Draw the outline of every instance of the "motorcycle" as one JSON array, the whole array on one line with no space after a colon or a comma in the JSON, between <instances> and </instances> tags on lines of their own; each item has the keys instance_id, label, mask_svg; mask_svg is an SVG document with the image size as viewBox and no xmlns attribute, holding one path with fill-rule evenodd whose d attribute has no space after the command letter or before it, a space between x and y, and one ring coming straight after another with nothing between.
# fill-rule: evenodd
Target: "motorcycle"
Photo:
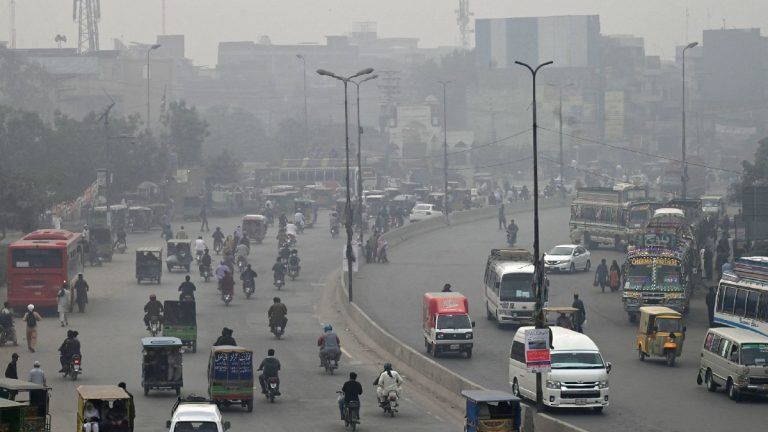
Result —
<instances>
[{"instance_id":1,"label":"motorcycle","mask_svg":"<svg viewBox=\"0 0 768 432\"><path fill-rule=\"evenodd\" d=\"M255 293L255 282L251 280L244 280L243 282L243 286L242 288L244 293L248 299Z\"/></svg>"},{"instance_id":2,"label":"motorcycle","mask_svg":"<svg viewBox=\"0 0 768 432\"><path fill-rule=\"evenodd\" d=\"M162 325L159 316L151 316L149 322L150 334L154 337L160 334L162 330Z\"/></svg>"},{"instance_id":3,"label":"motorcycle","mask_svg":"<svg viewBox=\"0 0 768 432\"><path fill-rule=\"evenodd\" d=\"M509 247L514 247L515 243L516 243L517 235L516 233L513 234L508 232L506 237L507 243Z\"/></svg>"},{"instance_id":4,"label":"motorcycle","mask_svg":"<svg viewBox=\"0 0 768 432\"><path fill-rule=\"evenodd\" d=\"M327 354L323 354L321 357L321 364L327 374L333 375L335 370L339 368L338 362L338 358L332 358Z\"/></svg>"},{"instance_id":5,"label":"motorcycle","mask_svg":"<svg viewBox=\"0 0 768 432\"><path fill-rule=\"evenodd\" d=\"M284 333L284 329L282 326L275 324L270 324L270 329L271 331L277 339L280 339L281 337Z\"/></svg>"},{"instance_id":6,"label":"motorcycle","mask_svg":"<svg viewBox=\"0 0 768 432\"><path fill-rule=\"evenodd\" d=\"M195 302L195 299L193 294L189 293L182 293L181 295L180 293L179 301L182 302Z\"/></svg>"},{"instance_id":7,"label":"motorcycle","mask_svg":"<svg viewBox=\"0 0 768 432\"><path fill-rule=\"evenodd\" d=\"M333 225L330 229L331 237L334 238L334 239L338 237L339 233L339 226L337 225Z\"/></svg>"},{"instance_id":8,"label":"motorcycle","mask_svg":"<svg viewBox=\"0 0 768 432\"><path fill-rule=\"evenodd\" d=\"M214 243L214 252L217 254L215 255L220 255L223 248L223 242L218 240L215 240Z\"/></svg>"},{"instance_id":9,"label":"motorcycle","mask_svg":"<svg viewBox=\"0 0 768 432\"><path fill-rule=\"evenodd\" d=\"M0 326L0 346L5 345L9 341L13 343L13 346L18 346L15 329L12 325L11 327Z\"/></svg>"},{"instance_id":10,"label":"motorcycle","mask_svg":"<svg viewBox=\"0 0 768 432\"><path fill-rule=\"evenodd\" d=\"M82 373L81 360L81 355L73 355L68 364L65 370L63 377L69 376L73 381L77 380L77 376Z\"/></svg>"},{"instance_id":11,"label":"motorcycle","mask_svg":"<svg viewBox=\"0 0 768 432\"><path fill-rule=\"evenodd\" d=\"M204 252L202 251L196 251L195 258L196 263L199 265L204 254Z\"/></svg>"},{"instance_id":12,"label":"motorcycle","mask_svg":"<svg viewBox=\"0 0 768 432\"><path fill-rule=\"evenodd\" d=\"M241 273L245 270L248 263L245 257L241 255L240 254L237 258L237 264L236 262L239 272Z\"/></svg>"},{"instance_id":13,"label":"motorcycle","mask_svg":"<svg viewBox=\"0 0 768 432\"><path fill-rule=\"evenodd\" d=\"M125 242L120 241L115 245L115 248L120 254L124 254L127 248L127 246Z\"/></svg>"},{"instance_id":14,"label":"motorcycle","mask_svg":"<svg viewBox=\"0 0 768 432\"><path fill-rule=\"evenodd\" d=\"M289 265L288 268L288 276L293 280L295 280L299 275L299 266L297 265Z\"/></svg>"},{"instance_id":15,"label":"motorcycle","mask_svg":"<svg viewBox=\"0 0 768 432\"><path fill-rule=\"evenodd\" d=\"M267 390L266 398L273 404L275 400L275 397L281 395L278 386L278 377L269 377L266 384Z\"/></svg>"},{"instance_id":16,"label":"motorcycle","mask_svg":"<svg viewBox=\"0 0 768 432\"><path fill-rule=\"evenodd\" d=\"M388 414L393 418L398 411L399 403L398 404L399 399L396 391L392 390L388 394L387 398L383 401L379 401L379 406L383 409L384 413Z\"/></svg>"},{"instance_id":17,"label":"motorcycle","mask_svg":"<svg viewBox=\"0 0 768 432\"><path fill-rule=\"evenodd\" d=\"M304 224L302 223L296 223L297 229L297 233L301 234L304 233Z\"/></svg>"},{"instance_id":18,"label":"motorcycle","mask_svg":"<svg viewBox=\"0 0 768 432\"><path fill-rule=\"evenodd\" d=\"M103 258L100 256L90 256L89 260L91 267L102 267L103 263Z\"/></svg>"},{"instance_id":19,"label":"motorcycle","mask_svg":"<svg viewBox=\"0 0 768 432\"><path fill-rule=\"evenodd\" d=\"M232 300L232 294L230 293L223 293L222 296L222 301L224 302L225 306L228 306Z\"/></svg>"},{"instance_id":20,"label":"motorcycle","mask_svg":"<svg viewBox=\"0 0 768 432\"><path fill-rule=\"evenodd\" d=\"M344 403L343 415L346 428L351 426L351 430L355 431L357 426L360 422L359 415L359 411L360 405L359 401L351 401ZM340 391L335 392L341 396L338 397L343 398L344 396L344 392Z\"/></svg>"},{"instance_id":21,"label":"motorcycle","mask_svg":"<svg viewBox=\"0 0 768 432\"><path fill-rule=\"evenodd\" d=\"M296 246L297 242L296 236L292 234L288 234L287 237L288 235L287 243L290 248L292 248Z\"/></svg>"},{"instance_id":22,"label":"motorcycle","mask_svg":"<svg viewBox=\"0 0 768 432\"><path fill-rule=\"evenodd\" d=\"M274 283L274 285L279 291L285 284L284 280L283 278L279 278L281 279L277 279Z\"/></svg>"},{"instance_id":23,"label":"motorcycle","mask_svg":"<svg viewBox=\"0 0 768 432\"><path fill-rule=\"evenodd\" d=\"M200 275L204 280L205 282L209 282L209 281L211 277L211 271L212 273L210 266L204 268L200 266Z\"/></svg>"}]
</instances>

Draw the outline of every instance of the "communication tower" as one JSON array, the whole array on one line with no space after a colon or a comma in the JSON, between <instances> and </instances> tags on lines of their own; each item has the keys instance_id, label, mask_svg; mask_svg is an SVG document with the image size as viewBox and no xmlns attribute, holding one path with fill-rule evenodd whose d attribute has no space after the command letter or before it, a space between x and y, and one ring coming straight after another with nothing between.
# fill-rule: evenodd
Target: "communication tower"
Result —
<instances>
[{"instance_id":1,"label":"communication tower","mask_svg":"<svg viewBox=\"0 0 768 432\"><path fill-rule=\"evenodd\" d=\"M460 42L462 49L470 49L470 38L473 31L470 26L471 18L474 14L469 10L469 0L459 0L459 8L455 11L457 16L457 23L459 27L460 35Z\"/></svg>"},{"instance_id":2,"label":"communication tower","mask_svg":"<svg viewBox=\"0 0 768 432\"><path fill-rule=\"evenodd\" d=\"M73 0L73 19L78 25L78 53L94 52L99 50L99 36L98 23L100 19L100 0Z\"/></svg>"}]
</instances>

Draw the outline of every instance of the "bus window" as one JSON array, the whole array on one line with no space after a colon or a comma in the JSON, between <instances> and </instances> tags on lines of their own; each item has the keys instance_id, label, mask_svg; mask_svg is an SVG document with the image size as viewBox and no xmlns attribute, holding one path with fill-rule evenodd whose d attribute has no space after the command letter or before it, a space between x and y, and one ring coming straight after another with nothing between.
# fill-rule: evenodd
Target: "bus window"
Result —
<instances>
[{"instance_id":1,"label":"bus window","mask_svg":"<svg viewBox=\"0 0 768 432\"><path fill-rule=\"evenodd\" d=\"M728 286L729 287L725 287L725 292L723 302L722 311L729 314L733 312L734 305L736 292L736 288Z\"/></svg>"},{"instance_id":2,"label":"bus window","mask_svg":"<svg viewBox=\"0 0 768 432\"><path fill-rule=\"evenodd\" d=\"M735 300L734 315L741 317L743 317L745 314L746 303L748 291L744 289L741 289L737 291L736 299Z\"/></svg>"},{"instance_id":3,"label":"bus window","mask_svg":"<svg viewBox=\"0 0 768 432\"><path fill-rule=\"evenodd\" d=\"M756 291L750 291L748 294L746 305L745 318L754 319L757 313L757 308L759 295L760 293Z\"/></svg>"},{"instance_id":4,"label":"bus window","mask_svg":"<svg viewBox=\"0 0 768 432\"><path fill-rule=\"evenodd\" d=\"M62 251L60 250L48 249L15 249L12 254L13 268L61 268L63 262Z\"/></svg>"}]
</instances>

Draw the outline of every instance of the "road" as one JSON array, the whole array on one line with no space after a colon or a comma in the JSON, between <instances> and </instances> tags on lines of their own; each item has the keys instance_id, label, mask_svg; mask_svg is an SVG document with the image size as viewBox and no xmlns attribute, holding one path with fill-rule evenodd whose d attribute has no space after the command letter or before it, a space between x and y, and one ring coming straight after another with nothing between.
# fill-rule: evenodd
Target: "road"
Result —
<instances>
[{"instance_id":1,"label":"road","mask_svg":"<svg viewBox=\"0 0 768 432\"><path fill-rule=\"evenodd\" d=\"M639 361L633 345L636 327L630 324L622 308L620 292L604 293L592 286L593 272L551 276L550 306L570 306L573 293L579 293L587 308L586 332L599 346L606 360L614 364L610 376L611 404L601 416L586 410L555 410L554 416L591 431L697 431L750 430L764 423L766 402L757 400L734 403L721 392L713 395L695 383L700 348L706 328L706 312L703 293L696 293L687 322L688 331L682 356L674 368L667 367L660 361ZM494 219L442 229L413 239L391 250L389 254L390 264L367 265L360 276L363 280L356 292L356 300L373 319L397 337L419 351L425 350L421 330L421 297L424 291L439 291L446 282L469 297L471 314L477 323L475 333L476 343L471 360L461 357L437 359L446 367L486 387L508 390L508 357L514 328L498 329L495 322L485 320L483 280L485 261L491 248L505 247L505 240ZM541 211L541 247L544 252L556 244L568 243L568 211L563 208ZM519 246L533 248L532 212L507 216L514 218L519 226ZM593 270L602 258L621 260L622 256L613 250L592 250Z\"/></svg>"},{"instance_id":2,"label":"road","mask_svg":"<svg viewBox=\"0 0 768 432\"><path fill-rule=\"evenodd\" d=\"M364 388L361 428L372 430L391 430L406 427L415 431L459 430L454 416L432 402L432 398L406 386L407 393L398 418L385 417L375 404L375 392L371 384L382 362L372 356L342 329L339 334L346 352L336 376L327 376L318 366L316 339L321 332L321 322L335 322L339 316L329 300L330 285L325 279L340 263L342 239L331 240L326 223L299 236L299 248L303 269L299 279L290 282L278 293L271 284L272 276L269 270L276 256L274 229L263 245L253 245L250 259L259 275L256 296L247 301L238 286L233 303L226 308L220 300L214 282L204 283L195 273L192 280L197 284L198 353L184 354L184 384L182 394L206 395L208 350L224 326L234 329L234 337L240 345L253 349L255 362L266 356L267 348L275 348L282 364L281 385L283 395L273 405L260 397L256 399L253 414L237 408L224 410L224 418L232 423L232 431L254 430L254 420L267 431L339 431L345 429L337 416L335 391L340 388L350 371L357 371ZM52 413L53 431L72 431L75 427L77 401L76 386L83 384L114 384L123 380L135 397L138 415L136 431L163 431L175 399L173 392L152 392L145 397L141 388L141 338L148 335L142 323L143 307L151 293L156 293L160 301L178 298L177 288L185 274L164 272L161 285L149 284L137 285L134 276L134 248L139 246L162 245L159 231L129 236L129 253L117 256L102 268L86 268L85 278L91 286L90 301L85 314L72 314L69 328L79 330L82 345L84 373L76 382L65 380L56 372L59 368L57 349L66 333L52 313L46 313L40 325L37 353L27 353L24 340L16 350L10 346L0 348L0 362L4 368L15 350L21 355L19 373L25 377L34 360L40 360L52 390ZM282 340L275 340L268 329L266 311L274 295L280 295L289 310L287 331ZM236 218L211 220L211 227L218 225L230 233L238 223ZM327 215L321 212L321 221L327 221Z\"/></svg>"}]
</instances>

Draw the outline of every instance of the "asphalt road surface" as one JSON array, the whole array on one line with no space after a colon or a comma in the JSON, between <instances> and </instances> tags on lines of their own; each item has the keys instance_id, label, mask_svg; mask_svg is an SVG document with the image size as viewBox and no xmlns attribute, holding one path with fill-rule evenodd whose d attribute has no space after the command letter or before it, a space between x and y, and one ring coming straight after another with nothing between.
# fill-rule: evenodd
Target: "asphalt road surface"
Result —
<instances>
[{"instance_id":1,"label":"asphalt road surface","mask_svg":"<svg viewBox=\"0 0 768 432\"><path fill-rule=\"evenodd\" d=\"M257 366L269 348L275 348L282 364L281 379L282 394L273 405L261 396L256 382L256 398L253 414L234 406L223 411L224 419L231 422L233 431L269 430L274 431L344 431L344 424L339 421L335 391L340 388L350 371L357 371L364 390L361 418L362 430L413 430L417 431L458 430L455 417L433 402L431 397L420 394L415 386L404 386L405 397L398 416L394 418L385 417L375 402L375 390L371 383L380 370L383 360L375 358L339 325L335 325L345 350L340 367L335 376L327 376L319 366L315 341L321 332L321 322L336 322L338 315L329 301L327 275L340 265L342 240L329 238L326 213L321 212L321 225L299 236L298 248L302 259L302 273L297 281L289 281L279 293L272 285L271 268L277 253L273 227L263 245L253 245L250 260L259 275L255 297L247 301L238 284L233 301L228 308L221 302L214 282L205 283L194 271L192 280L197 286L198 353L184 354L184 384L181 395L207 395L207 367L209 348L224 326L234 329L234 336L239 344L254 350L254 362ZM115 384L123 380L134 395L137 408L136 431L163 431L175 400L175 393L153 391L145 397L141 388L141 338L148 335L142 322L144 305L153 292L159 300L178 299L177 289L185 274L164 272L161 285L146 283L138 285L134 278L135 259L133 251L137 246L163 245L159 230L144 234L130 234L128 238L129 250L101 268L86 268L85 278L91 286L90 301L85 314L72 313L69 328L79 330L82 347L84 373L74 382L56 373L59 368L58 347L67 334L52 311L45 313L40 326L37 353L27 352L22 329L19 333L19 347L0 347L0 363L4 369L14 351L20 353L19 374L25 380L34 360L39 360L47 375L48 384L53 387L51 412L54 431L72 431L75 427L77 403L76 387L85 384ZM266 312L274 295L280 295L289 310L287 331L282 340L275 340L268 329ZM219 225L228 233L239 223L236 218L211 220L211 228ZM187 227L191 237L197 235L197 224L189 223ZM209 235L205 241L213 245Z\"/></svg>"},{"instance_id":2,"label":"asphalt road surface","mask_svg":"<svg viewBox=\"0 0 768 432\"><path fill-rule=\"evenodd\" d=\"M659 360L639 362L634 344L636 325L630 324L622 308L620 292L603 292L592 286L595 268L602 258L620 261L624 256L611 250L593 250L592 255L592 270L588 273L550 275L550 306L571 306L573 293L579 293L587 309L586 333L598 344L605 359L614 365L610 375L611 405L600 415L588 410L553 410L556 417L591 431L703 431L752 430L765 424L766 401L752 399L737 403L730 401L723 392L712 394L696 383L699 354L707 324L703 292L696 292L692 301L692 310L686 321L688 330L682 356L672 369ZM471 316L477 323L473 357L438 358L439 362L454 371L488 388L510 390L508 380L508 358L514 328L498 329L495 322L486 320L483 280L485 262L491 248L505 247L505 238L494 219L442 229L413 239L391 250L389 256L390 264L367 265L360 276L363 280L356 292L356 300L377 323L414 348L423 352L424 344L421 329L421 297L425 291L440 291L444 283L451 283L454 291L463 292L469 299ZM568 243L568 212L565 208L541 211L541 247L544 252L556 244ZM520 228L518 246L532 249L533 237L532 212L506 216L515 219Z\"/></svg>"}]
</instances>

